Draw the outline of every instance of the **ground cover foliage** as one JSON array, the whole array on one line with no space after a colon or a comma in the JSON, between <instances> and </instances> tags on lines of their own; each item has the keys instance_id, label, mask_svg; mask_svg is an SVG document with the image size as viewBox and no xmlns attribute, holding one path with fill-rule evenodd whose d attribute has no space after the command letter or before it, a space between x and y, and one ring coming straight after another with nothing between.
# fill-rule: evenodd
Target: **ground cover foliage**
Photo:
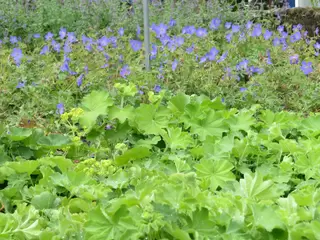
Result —
<instances>
[{"instance_id":1,"label":"ground cover foliage","mask_svg":"<svg viewBox=\"0 0 320 240\"><path fill-rule=\"evenodd\" d=\"M319 213L319 156L320 116L318 112L319 50L320 44L316 42L319 33L317 29L309 37L302 25L281 25L281 18L262 23L250 21L250 13L240 10L235 12L228 6L209 1L206 8L193 3L177 2L177 10L171 11L169 5L152 5L152 35L151 72L144 72L143 31L138 15L142 6L135 2L133 11L118 12L119 4L95 1L84 1L76 8L75 2L65 1L65 11L59 2L36 1L21 12L15 24L11 20L18 16L12 9L13 5L5 5L10 11L5 11L0 48L0 92L0 239L88 239L92 240L121 239L319 239L320 226ZM104 12L98 6L110 7L105 15L108 21L97 17ZM80 22L67 21L67 14ZM20 26L24 19L28 20L25 27ZM32 12L33 5L42 10ZM59 16L60 22L52 21Z\"/></svg>"}]
</instances>

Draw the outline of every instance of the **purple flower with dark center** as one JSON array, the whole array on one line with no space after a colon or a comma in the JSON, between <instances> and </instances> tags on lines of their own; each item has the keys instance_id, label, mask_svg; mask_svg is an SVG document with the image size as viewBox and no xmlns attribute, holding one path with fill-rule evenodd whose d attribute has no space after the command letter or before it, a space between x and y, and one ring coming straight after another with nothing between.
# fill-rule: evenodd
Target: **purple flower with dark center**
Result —
<instances>
[{"instance_id":1,"label":"purple flower with dark center","mask_svg":"<svg viewBox=\"0 0 320 240\"><path fill-rule=\"evenodd\" d=\"M77 85L79 88L82 84L84 78L84 74L82 74L78 77L77 81Z\"/></svg>"},{"instance_id":2,"label":"purple flower with dark center","mask_svg":"<svg viewBox=\"0 0 320 240\"><path fill-rule=\"evenodd\" d=\"M21 60L23 57L22 50L18 48L14 48L11 54L11 55L13 58L17 66L19 66L21 64Z\"/></svg>"},{"instance_id":3,"label":"purple flower with dark center","mask_svg":"<svg viewBox=\"0 0 320 240\"><path fill-rule=\"evenodd\" d=\"M280 39L276 37L276 38L273 39L273 46L279 46L281 44Z\"/></svg>"},{"instance_id":4,"label":"purple flower with dark center","mask_svg":"<svg viewBox=\"0 0 320 240\"><path fill-rule=\"evenodd\" d=\"M302 61L302 64L300 68L302 72L306 75L310 75L308 74L312 73L313 70L312 66L312 62L308 62Z\"/></svg>"},{"instance_id":5,"label":"purple flower with dark center","mask_svg":"<svg viewBox=\"0 0 320 240\"><path fill-rule=\"evenodd\" d=\"M130 40L130 43L131 47L135 53L136 52L139 51L142 47L142 42L138 40Z\"/></svg>"},{"instance_id":6,"label":"purple flower with dark center","mask_svg":"<svg viewBox=\"0 0 320 240\"><path fill-rule=\"evenodd\" d=\"M73 43L77 42L77 39L74 32L68 32L67 35L67 41L72 44Z\"/></svg>"},{"instance_id":7,"label":"purple flower with dark center","mask_svg":"<svg viewBox=\"0 0 320 240\"><path fill-rule=\"evenodd\" d=\"M57 113L61 115L64 113L64 104L63 103L59 103L56 105L57 111Z\"/></svg>"},{"instance_id":8,"label":"purple flower with dark center","mask_svg":"<svg viewBox=\"0 0 320 240\"><path fill-rule=\"evenodd\" d=\"M317 41L314 45L314 48L318 50L320 49L320 43L318 42Z\"/></svg>"},{"instance_id":9,"label":"purple flower with dark center","mask_svg":"<svg viewBox=\"0 0 320 240\"><path fill-rule=\"evenodd\" d=\"M118 30L118 34L121 36L125 35L124 34L124 28L122 27Z\"/></svg>"},{"instance_id":10,"label":"purple flower with dark center","mask_svg":"<svg viewBox=\"0 0 320 240\"><path fill-rule=\"evenodd\" d=\"M246 29L248 29L248 30L252 27L253 23L254 22L248 21L246 24Z\"/></svg>"},{"instance_id":11,"label":"purple flower with dark center","mask_svg":"<svg viewBox=\"0 0 320 240\"><path fill-rule=\"evenodd\" d=\"M243 87L241 87L240 90L240 92L243 92L247 91L247 88Z\"/></svg>"},{"instance_id":12,"label":"purple flower with dark center","mask_svg":"<svg viewBox=\"0 0 320 240\"><path fill-rule=\"evenodd\" d=\"M218 63L219 63L225 60L228 54L228 52L224 52L226 53L223 53L217 62Z\"/></svg>"},{"instance_id":13,"label":"purple flower with dark center","mask_svg":"<svg viewBox=\"0 0 320 240\"><path fill-rule=\"evenodd\" d=\"M20 81L16 87L16 89L20 89L25 87L25 83L23 80L21 83Z\"/></svg>"},{"instance_id":14,"label":"purple flower with dark center","mask_svg":"<svg viewBox=\"0 0 320 240\"><path fill-rule=\"evenodd\" d=\"M38 33L37 33L32 36L36 39L37 39L41 37L42 36Z\"/></svg>"},{"instance_id":15,"label":"purple flower with dark center","mask_svg":"<svg viewBox=\"0 0 320 240\"><path fill-rule=\"evenodd\" d=\"M168 28L168 26L166 24L162 23L158 24L160 25L155 25L155 23L152 27L152 30L156 33L157 37L160 37L166 35Z\"/></svg>"},{"instance_id":16,"label":"purple flower with dark center","mask_svg":"<svg viewBox=\"0 0 320 240\"><path fill-rule=\"evenodd\" d=\"M238 25L233 24L232 27L232 32L235 33L239 32L240 30L240 26Z\"/></svg>"},{"instance_id":17,"label":"purple flower with dark center","mask_svg":"<svg viewBox=\"0 0 320 240\"><path fill-rule=\"evenodd\" d=\"M280 33L282 33L284 31L284 27L285 26L281 25L277 27L277 31Z\"/></svg>"},{"instance_id":18,"label":"purple flower with dark center","mask_svg":"<svg viewBox=\"0 0 320 240\"><path fill-rule=\"evenodd\" d=\"M137 25L136 33L137 37L141 34L141 29L139 25Z\"/></svg>"},{"instance_id":19,"label":"purple flower with dark center","mask_svg":"<svg viewBox=\"0 0 320 240\"><path fill-rule=\"evenodd\" d=\"M229 44L232 40L233 34L231 33L229 33L226 35L226 39Z\"/></svg>"},{"instance_id":20,"label":"purple flower with dark center","mask_svg":"<svg viewBox=\"0 0 320 240\"><path fill-rule=\"evenodd\" d=\"M202 38L207 36L207 30L204 28L198 28L196 31L196 36Z\"/></svg>"},{"instance_id":21,"label":"purple flower with dark center","mask_svg":"<svg viewBox=\"0 0 320 240\"><path fill-rule=\"evenodd\" d=\"M125 65L120 71L120 75L121 77L126 78L126 76L130 75L130 73L131 73L129 68L128 65Z\"/></svg>"},{"instance_id":22,"label":"purple flower with dark center","mask_svg":"<svg viewBox=\"0 0 320 240\"><path fill-rule=\"evenodd\" d=\"M211 30L217 30L219 27L221 23L221 20L219 18L215 18L211 20L210 27Z\"/></svg>"},{"instance_id":23,"label":"purple flower with dark center","mask_svg":"<svg viewBox=\"0 0 320 240\"><path fill-rule=\"evenodd\" d=\"M192 43L192 45L186 49L186 51L189 55L190 54L193 52L194 48L194 43Z\"/></svg>"},{"instance_id":24,"label":"purple flower with dark center","mask_svg":"<svg viewBox=\"0 0 320 240\"><path fill-rule=\"evenodd\" d=\"M160 85L155 85L154 89L153 89L155 93L159 93L161 90L161 89Z\"/></svg>"},{"instance_id":25,"label":"purple flower with dark center","mask_svg":"<svg viewBox=\"0 0 320 240\"><path fill-rule=\"evenodd\" d=\"M13 44L17 43L18 42L18 38L15 36L10 36L10 43Z\"/></svg>"},{"instance_id":26,"label":"purple flower with dark center","mask_svg":"<svg viewBox=\"0 0 320 240\"><path fill-rule=\"evenodd\" d=\"M49 46L47 45L45 45L40 52L40 55L44 55L48 53L49 53Z\"/></svg>"},{"instance_id":27,"label":"purple flower with dark center","mask_svg":"<svg viewBox=\"0 0 320 240\"><path fill-rule=\"evenodd\" d=\"M54 35L50 32L48 32L45 36L45 40L48 41L52 39Z\"/></svg>"},{"instance_id":28,"label":"purple flower with dark center","mask_svg":"<svg viewBox=\"0 0 320 240\"><path fill-rule=\"evenodd\" d=\"M172 63L172 71L175 71L178 65L178 61L176 58Z\"/></svg>"},{"instance_id":29,"label":"purple flower with dark center","mask_svg":"<svg viewBox=\"0 0 320 240\"><path fill-rule=\"evenodd\" d=\"M105 130L110 130L114 127L112 125L108 124L105 126Z\"/></svg>"},{"instance_id":30,"label":"purple flower with dark center","mask_svg":"<svg viewBox=\"0 0 320 240\"><path fill-rule=\"evenodd\" d=\"M206 54L206 59L210 60L208 61L213 61L215 60L217 55L219 52L219 50L214 47Z\"/></svg>"},{"instance_id":31,"label":"purple flower with dark center","mask_svg":"<svg viewBox=\"0 0 320 240\"><path fill-rule=\"evenodd\" d=\"M228 29L230 29L232 25L232 23L230 22L226 22L225 24L225 28Z\"/></svg>"},{"instance_id":32,"label":"purple flower with dark center","mask_svg":"<svg viewBox=\"0 0 320 240\"><path fill-rule=\"evenodd\" d=\"M268 30L269 29L267 29L264 34L264 38L265 40L269 40L272 36L273 32Z\"/></svg>"},{"instance_id":33,"label":"purple flower with dark center","mask_svg":"<svg viewBox=\"0 0 320 240\"><path fill-rule=\"evenodd\" d=\"M65 28L61 28L59 32L59 37L60 39L64 39L67 35L67 29Z\"/></svg>"},{"instance_id":34,"label":"purple flower with dark center","mask_svg":"<svg viewBox=\"0 0 320 240\"><path fill-rule=\"evenodd\" d=\"M256 24L253 29L252 33L252 37L257 37L261 35L262 33L262 29L261 24Z\"/></svg>"},{"instance_id":35,"label":"purple flower with dark center","mask_svg":"<svg viewBox=\"0 0 320 240\"><path fill-rule=\"evenodd\" d=\"M169 25L170 27L174 27L176 24L176 22L172 17L169 22Z\"/></svg>"},{"instance_id":36,"label":"purple flower with dark center","mask_svg":"<svg viewBox=\"0 0 320 240\"><path fill-rule=\"evenodd\" d=\"M299 62L299 55L297 54L295 54L289 57L290 63L291 64L298 64Z\"/></svg>"},{"instance_id":37,"label":"purple flower with dark center","mask_svg":"<svg viewBox=\"0 0 320 240\"><path fill-rule=\"evenodd\" d=\"M193 26L187 26L182 29L182 34L187 34L192 35L196 32L196 28Z\"/></svg>"}]
</instances>

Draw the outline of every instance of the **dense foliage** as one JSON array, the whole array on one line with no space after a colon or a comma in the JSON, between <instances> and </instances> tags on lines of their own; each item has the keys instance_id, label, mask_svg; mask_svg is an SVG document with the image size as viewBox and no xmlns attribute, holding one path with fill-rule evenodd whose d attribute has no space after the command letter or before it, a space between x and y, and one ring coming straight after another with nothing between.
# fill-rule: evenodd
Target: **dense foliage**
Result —
<instances>
[{"instance_id":1,"label":"dense foliage","mask_svg":"<svg viewBox=\"0 0 320 240\"><path fill-rule=\"evenodd\" d=\"M320 131L319 98L319 83L320 77L318 28L309 36L302 25L281 25L281 19L269 20L278 25L250 21L252 14L241 9L236 12L226 5L219 7L218 1L208 1L206 6L178 1L172 11L168 0L165 6L154 4L151 8L151 61L152 69L147 73L144 68L144 47L140 3L134 3L134 11L112 1L83 1L78 5L71 1L23 1L24 5L3 4L0 47L0 239L57 239L113 240L118 239L177 239L181 240L234 239L320 239L320 194L318 185L320 159L319 144Z\"/></svg>"}]
</instances>

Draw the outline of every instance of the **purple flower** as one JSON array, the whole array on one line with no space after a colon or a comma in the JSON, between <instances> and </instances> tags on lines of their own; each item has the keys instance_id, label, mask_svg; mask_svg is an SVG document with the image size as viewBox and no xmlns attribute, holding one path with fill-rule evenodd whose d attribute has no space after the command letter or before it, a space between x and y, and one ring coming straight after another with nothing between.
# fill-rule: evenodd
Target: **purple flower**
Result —
<instances>
[{"instance_id":1,"label":"purple flower","mask_svg":"<svg viewBox=\"0 0 320 240\"><path fill-rule=\"evenodd\" d=\"M10 43L13 44L17 43L18 42L18 38L15 36L10 36Z\"/></svg>"},{"instance_id":2,"label":"purple flower","mask_svg":"<svg viewBox=\"0 0 320 240\"><path fill-rule=\"evenodd\" d=\"M211 30L217 30L219 27L221 23L221 20L219 18L215 18L211 20L210 27Z\"/></svg>"},{"instance_id":3,"label":"purple flower","mask_svg":"<svg viewBox=\"0 0 320 240\"><path fill-rule=\"evenodd\" d=\"M219 50L214 47L212 48L211 49L211 50L207 53L205 57L210 61L214 61L215 60L217 55L219 52Z\"/></svg>"},{"instance_id":4,"label":"purple flower","mask_svg":"<svg viewBox=\"0 0 320 240\"><path fill-rule=\"evenodd\" d=\"M298 64L299 62L299 55L297 54L295 54L289 57L290 63L291 64Z\"/></svg>"},{"instance_id":5,"label":"purple flower","mask_svg":"<svg viewBox=\"0 0 320 240\"><path fill-rule=\"evenodd\" d=\"M186 49L186 51L189 55L190 54L193 52L194 48L194 44L191 45L191 46Z\"/></svg>"},{"instance_id":6,"label":"purple flower","mask_svg":"<svg viewBox=\"0 0 320 240\"><path fill-rule=\"evenodd\" d=\"M73 43L77 42L77 37L76 39L75 33L71 32L68 32L67 35L67 40L69 43Z\"/></svg>"},{"instance_id":7,"label":"purple flower","mask_svg":"<svg viewBox=\"0 0 320 240\"><path fill-rule=\"evenodd\" d=\"M54 35L50 32L48 32L45 36L45 40L48 41L52 39Z\"/></svg>"},{"instance_id":8,"label":"purple flower","mask_svg":"<svg viewBox=\"0 0 320 240\"><path fill-rule=\"evenodd\" d=\"M54 50L55 51L59 53L60 51L60 47L61 49L60 43L59 43L54 40L52 40L51 44Z\"/></svg>"},{"instance_id":9,"label":"purple flower","mask_svg":"<svg viewBox=\"0 0 320 240\"><path fill-rule=\"evenodd\" d=\"M202 56L204 57L201 57L199 62L200 64L206 62L207 61L207 57L206 56Z\"/></svg>"},{"instance_id":10,"label":"purple flower","mask_svg":"<svg viewBox=\"0 0 320 240\"><path fill-rule=\"evenodd\" d=\"M233 24L232 27L232 32L235 33L239 32L240 30L240 26L238 25Z\"/></svg>"},{"instance_id":11,"label":"purple flower","mask_svg":"<svg viewBox=\"0 0 320 240\"><path fill-rule=\"evenodd\" d=\"M230 22L226 22L225 24L225 28L228 29L230 29L232 25L232 23Z\"/></svg>"},{"instance_id":12,"label":"purple flower","mask_svg":"<svg viewBox=\"0 0 320 240\"><path fill-rule=\"evenodd\" d=\"M194 26L187 26L182 29L182 34L187 34L191 35L195 33L196 29Z\"/></svg>"},{"instance_id":13,"label":"purple flower","mask_svg":"<svg viewBox=\"0 0 320 240\"><path fill-rule=\"evenodd\" d=\"M308 74L312 73L313 69L312 68L312 62L308 62L302 61L302 64L300 68L302 72L306 75L310 75Z\"/></svg>"},{"instance_id":14,"label":"purple flower","mask_svg":"<svg viewBox=\"0 0 320 240\"><path fill-rule=\"evenodd\" d=\"M172 27L174 27L176 25L176 21L175 20L171 18L169 22L169 26Z\"/></svg>"},{"instance_id":15,"label":"purple flower","mask_svg":"<svg viewBox=\"0 0 320 240\"><path fill-rule=\"evenodd\" d=\"M240 90L240 92L243 92L247 91L247 88L243 87L241 87Z\"/></svg>"},{"instance_id":16,"label":"purple flower","mask_svg":"<svg viewBox=\"0 0 320 240\"><path fill-rule=\"evenodd\" d=\"M317 27L315 31L315 34L318 35L319 33L319 28Z\"/></svg>"},{"instance_id":17,"label":"purple flower","mask_svg":"<svg viewBox=\"0 0 320 240\"><path fill-rule=\"evenodd\" d=\"M224 52L226 53L223 53L217 62L218 63L219 63L225 60L228 54L228 52Z\"/></svg>"},{"instance_id":18,"label":"purple flower","mask_svg":"<svg viewBox=\"0 0 320 240\"><path fill-rule=\"evenodd\" d=\"M128 65L125 65L120 71L120 75L121 77L126 78L126 76L130 75L130 73L131 73L129 68Z\"/></svg>"},{"instance_id":19,"label":"purple flower","mask_svg":"<svg viewBox=\"0 0 320 240\"><path fill-rule=\"evenodd\" d=\"M247 30L251 29L251 28L253 24L253 22L252 21L248 21L246 24L246 29L249 29Z\"/></svg>"},{"instance_id":20,"label":"purple flower","mask_svg":"<svg viewBox=\"0 0 320 240\"><path fill-rule=\"evenodd\" d=\"M94 49L92 47L91 44L87 44L85 47L86 50L90 52Z\"/></svg>"},{"instance_id":21,"label":"purple flower","mask_svg":"<svg viewBox=\"0 0 320 240\"><path fill-rule=\"evenodd\" d=\"M136 52L139 51L142 47L142 42L138 40L130 40L130 43L131 47L135 53Z\"/></svg>"},{"instance_id":22,"label":"purple flower","mask_svg":"<svg viewBox=\"0 0 320 240\"><path fill-rule=\"evenodd\" d=\"M163 46L166 46L170 41L171 43L171 38L167 35L163 35L165 36L160 37L160 40Z\"/></svg>"},{"instance_id":23,"label":"purple flower","mask_svg":"<svg viewBox=\"0 0 320 240\"><path fill-rule=\"evenodd\" d=\"M233 34L231 33L229 33L226 35L226 39L229 44L232 40Z\"/></svg>"},{"instance_id":24,"label":"purple flower","mask_svg":"<svg viewBox=\"0 0 320 240\"><path fill-rule=\"evenodd\" d=\"M300 24L296 25L293 25L292 30L294 31L298 31L302 30L303 26Z\"/></svg>"},{"instance_id":25,"label":"purple flower","mask_svg":"<svg viewBox=\"0 0 320 240\"><path fill-rule=\"evenodd\" d=\"M77 85L79 88L82 84L84 78L84 74L82 74L78 77L77 81Z\"/></svg>"},{"instance_id":26,"label":"purple flower","mask_svg":"<svg viewBox=\"0 0 320 240\"><path fill-rule=\"evenodd\" d=\"M181 37L177 36L179 37L174 37L174 42L177 47L179 47L183 45L185 40L183 39L185 38Z\"/></svg>"},{"instance_id":27,"label":"purple flower","mask_svg":"<svg viewBox=\"0 0 320 240\"><path fill-rule=\"evenodd\" d=\"M239 71L240 70L246 70L248 67L249 60L245 59L244 59L236 65L236 69Z\"/></svg>"},{"instance_id":28,"label":"purple flower","mask_svg":"<svg viewBox=\"0 0 320 240\"><path fill-rule=\"evenodd\" d=\"M24 82L19 82L17 86L16 85L16 89L20 89L25 87L25 82L23 81Z\"/></svg>"},{"instance_id":29,"label":"purple flower","mask_svg":"<svg viewBox=\"0 0 320 240\"><path fill-rule=\"evenodd\" d=\"M155 85L154 89L153 89L155 93L159 93L161 91L161 87L159 85Z\"/></svg>"},{"instance_id":30,"label":"purple flower","mask_svg":"<svg viewBox=\"0 0 320 240\"><path fill-rule=\"evenodd\" d=\"M207 30L204 28L198 28L196 31L196 36L202 38L207 36Z\"/></svg>"},{"instance_id":31,"label":"purple flower","mask_svg":"<svg viewBox=\"0 0 320 240\"><path fill-rule=\"evenodd\" d=\"M59 32L59 37L60 39L64 39L66 37L67 33L67 29L65 28L61 28Z\"/></svg>"},{"instance_id":32,"label":"purple flower","mask_svg":"<svg viewBox=\"0 0 320 240\"><path fill-rule=\"evenodd\" d=\"M151 48L150 55L150 59L155 59L157 54L157 46L154 44L153 43Z\"/></svg>"},{"instance_id":33,"label":"purple flower","mask_svg":"<svg viewBox=\"0 0 320 240\"><path fill-rule=\"evenodd\" d=\"M112 125L108 124L105 126L105 130L110 130L114 127Z\"/></svg>"},{"instance_id":34,"label":"purple flower","mask_svg":"<svg viewBox=\"0 0 320 240\"><path fill-rule=\"evenodd\" d=\"M239 41L242 41L246 39L245 37L245 33L243 32L242 31L239 35Z\"/></svg>"},{"instance_id":35,"label":"purple flower","mask_svg":"<svg viewBox=\"0 0 320 240\"><path fill-rule=\"evenodd\" d=\"M88 70L89 71L87 64L84 68L85 74L88 74Z\"/></svg>"},{"instance_id":36,"label":"purple flower","mask_svg":"<svg viewBox=\"0 0 320 240\"><path fill-rule=\"evenodd\" d=\"M261 35L262 33L262 29L261 24L256 24L253 29L252 33L252 37L257 37Z\"/></svg>"},{"instance_id":37,"label":"purple flower","mask_svg":"<svg viewBox=\"0 0 320 240\"><path fill-rule=\"evenodd\" d=\"M281 25L277 27L277 31L280 33L282 33L284 31L284 27L285 26Z\"/></svg>"},{"instance_id":38,"label":"purple flower","mask_svg":"<svg viewBox=\"0 0 320 240\"><path fill-rule=\"evenodd\" d=\"M61 71L64 72L69 72L70 68L69 67L70 58L69 58L65 56L64 61L61 67L60 68Z\"/></svg>"},{"instance_id":39,"label":"purple flower","mask_svg":"<svg viewBox=\"0 0 320 240\"><path fill-rule=\"evenodd\" d=\"M68 53L72 52L72 47L71 49L70 43L69 45L67 41L66 41L63 48L64 52L64 53Z\"/></svg>"},{"instance_id":40,"label":"purple flower","mask_svg":"<svg viewBox=\"0 0 320 240\"><path fill-rule=\"evenodd\" d=\"M40 52L40 55L44 55L48 53L49 53L49 46L47 45L45 45Z\"/></svg>"},{"instance_id":41,"label":"purple flower","mask_svg":"<svg viewBox=\"0 0 320 240\"><path fill-rule=\"evenodd\" d=\"M38 33L37 33L32 36L36 39L37 39L41 37L42 36Z\"/></svg>"},{"instance_id":42,"label":"purple flower","mask_svg":"<svg viewBox=\"0 0 320 240\"><path fill-rule=\"evenodd\" d=\"M93 42L91 38L89 38L85 35L82 35L81 39L82 37L82 43L85 45L87 42L92 43Z\"/></svg>"},{"instance_id":43,"label":"purple flower","mask_svg":"<svg viewBox=\"0 0 320 240\"><path fill-rule=\"evenodd\" d=\"M19 66L21 64L21 60L23 56L22 51L22 50L18 48L14 48L11 54L11 55L13 58L17 66Z\"/></svg>"},{"instance_id":44,"label":"purple flower","mask_svg":"<svg viewBox=\"0 0 320 240\"><path fill-rule=\"evenodd\" d=\"M251 66L247 69L247 73L250 75L252 75L254 73L262 74L264 70L262 68L254 67L255 66Z\"/></svg>"},{"instance_id":45,"label":"purple flower","mask_svg":"<svg viewBox=\"0 0 320 240\"><path fill-rule=\"evenodd\" d=\"M152 30L156 33L157 37L160 37L166 35L168 28L168 26L166 24L162 23L158 24L160 25L155 25L155 23L152 27Z\"/></svg>"},{"instance_id":46,"label":"purple flower","mask_svg":"<svg viewBox=\"0 0 320 240\"><path fill-rule=\"evenodd\" d=\"M178 61L176 58L172 63L172 71L175 71L178 65Z\"/></svg>"},{"instance_id":47,"label":"purple flower","mask_svg":"<svg viewBox=\"0 0 320 240\"><path fill-rule=\"evenodd\" d=\"M125 35L124 34L124 28L122 27L118 30L118 34L121 36Z\"/></svg>"},{"instance_id":48,"label":"purple flower","mask_svg":"<svg viewBox=\"0 0 320 240\"><path fill-rule=\"evenodd\" d=\"M97 40L98 45L102 47L104 47L108 45L110 43L110 39L105 36L101 37L101 38Z\"/></svg>"},{"instance_id":49,"label":"purple flower","mask_svg":"<svg viewBox=\"0 0 320 240\"><path fill-rule=\"evenodd\" d=\"M294 43L300 40L301 38L301 33L298 31L294 33L290 36L290 40L293 44Z\"/></svg>"},{"instance_id":50,"label":"purple flower","mask_svg":"<svg viewBox=\"0 0 320 240\"><path fill-rule=\"evenodd\" d=\"M315 50L316 49L320 49L320 43L318 42L317 41L314 45Z\"/></svg>"},{"instance_id":51,"label":"purple flower","mask_svg":"<svg viewBox=\"0 0 320 240\"><path fill-rule=\"evenodd\" d=\"M269 40L272 36L273 32L268 30L266 30L264 34L264 38L265 40Z\"/></svg>"},{"instance_id":52,"label":"purple flower","mask_svg":"<svg viewBox=\"0 0 320 240\"><path fill-rule=\"evenodd\" d=\"M123 63L123 55L121 53L119 56L119 62L122 63Z\"/></svg>"},{"instance_id":53,"label":"purple flower","mask_svg":"<svg viewBox=\"0 0 320 240\"><path fill-rule=\"evenodd\" d=\"M272 65L271 54L270 55L270 50L267 50L267 54L266 52L267 56L267 61L266 61L268 65Z\"/></svg>"},{"instance_id":54,"label":"purple flower","mask_svg":"<svg viewBox=\"0 0 320 240\"><path fill-rule=\"evenodd\" d=\"M63 103L59 103L56 105L57 111L57 113L61 115L64 113L64 104Z\"/></svg>"},{"instance_id":55,"label":"purple flower","mask_svg":"<svg viewBox=\"0 0 320 240\"><path fill-rule=\"evenodd\" d=\"M279 38L274 38L273 41L273 46L279 46L281 43Z\"/></svg>"}]
</instances>

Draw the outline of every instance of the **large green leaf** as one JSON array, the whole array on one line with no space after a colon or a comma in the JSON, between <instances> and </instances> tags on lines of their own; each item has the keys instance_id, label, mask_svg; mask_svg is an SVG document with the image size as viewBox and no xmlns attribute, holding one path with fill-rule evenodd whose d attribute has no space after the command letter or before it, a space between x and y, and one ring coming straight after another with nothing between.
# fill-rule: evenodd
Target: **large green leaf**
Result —
<instances>
[{"instance_id":1,"label":"large green leaf","mask_svg":"<svg viewBox=\"0 0 320 240\"><path fill-rule=\"evenodd\" d=\"M12 140L13 141L21 141L27 138L32 135L32 130L27 128L25 128L11 127L9 130L8 135L7 133L8 138Z\"/></svg>"},{"instance_id":2,"label":"large green leaf","mask_svg":"<svg viewBox=\"0 0 320 240\"><path fill-rule=\"evenodd\" d=\"M130 161L135 160L141 159L147 157L151 155L151 153L148 148L144 147L136 147L131 149L130 149L125 152L121 155L117 157L116 156L115 163L118 165L124 165Z\"/></svg>"},{"instance_id":3,"label":"large green leaf","mask_svg":"<svg viewBox=\"0 0 320 240\"><path fill-rule=\"evenodd\" d=\"M56 149L61 148L68 146L69 146L73 143L72 142L68 136L66 136L59 134L50 134L47 136L43 136L39 138L37 142L39 145L44 147Z\"/></svg>"},{"instance_id":4,"label":"large green leaf","mask_svg":"<svg viewBox=\"0 0 320 240\"><path fill-rule=\"evenodd\" d=\"M187 132L182 132L181 128L167 128L167 131L162 133L161 135L163 138L167 146L173 150L180 149L184 149L193 143L192 138Z\"/></svg>"},{"instance_id":5,"label":"large green leaf","mask_svg":"<svg viewBox=\"0 0 320 240\"><path fill-rule=\"evenodd\" d=\"M28 161L12 162L7 162L7 166L13 169L18 173L28 173L28 175L32 174L38 167L39 166L39 162L32 160L26 160Z\"/></svg>"},{"instance_id":6,"label":"large green leaf","mask_svg":"<svg viewBox=\"0 0 320 240\"><path fill-rule=\"evenodd\" d=\"M47 191L45 191L38 195L35 195L32 200L31 203L35 208L39 210L48 209L52 208L54 206L54 202L56 198L57 197L53 194Z\"/></svg>"}]
</instances>

